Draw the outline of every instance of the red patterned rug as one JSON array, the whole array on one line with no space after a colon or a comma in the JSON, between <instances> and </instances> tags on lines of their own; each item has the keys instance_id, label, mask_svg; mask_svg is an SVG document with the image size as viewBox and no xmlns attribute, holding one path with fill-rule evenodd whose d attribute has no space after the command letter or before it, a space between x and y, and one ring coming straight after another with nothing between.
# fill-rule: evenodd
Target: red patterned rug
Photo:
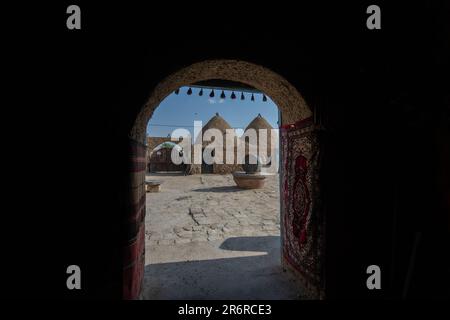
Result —
<instances>
[{"instance_id":1,"label":"red patterned rug","mask_svg":"<svg viewBox=\"0 0 450 320\"><path fill-rule=\"evenodd\" d=\"M310 284L319 289L323 288L323 234L324 221L320 207L319 180L320 154L318 134L311 119L309 118L295 124L282 126L280 132L282 159L281 178L282 194L281 215L284 226L283 241L283 253L285 260L301 273Z\"/></svg>"}]
</instances>

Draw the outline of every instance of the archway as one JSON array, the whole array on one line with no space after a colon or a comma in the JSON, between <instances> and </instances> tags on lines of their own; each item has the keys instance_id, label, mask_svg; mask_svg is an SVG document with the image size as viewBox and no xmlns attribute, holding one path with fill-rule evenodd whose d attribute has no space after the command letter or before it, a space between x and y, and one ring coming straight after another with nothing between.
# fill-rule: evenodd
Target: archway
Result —
<instances>
[{"instance_id":1,"label":"archway","mask_svg":"<svg viewBox=\"0 0 450 320\"><path fill-rule=\"evenodd\" d=\"M148 100L137 117L130 134L131 166L130 174L131 184L130 196L132 204L127 215L128 244L125 248L124 277L124 299L138 298L143 278L145 232L143 223L145 214L145 182L146 126L154 111L165 97L180 87L190 85L202 81L217 79L243 83L262 91L272 99L280 109L282 125L280 129L281 167L280 183L281 191L281 234L284 265L297 273L312 297L322 297L324 291L322 254L323 250L323 227L324 223L320 208L318 174L320 156L319 141L311 118L312 112L296 88L281 76L261 66L246 62L234 60L209 60L186 67L162 80L152 91Z\"/></svg>"},{"instance_id":2,"label":"archway","mask_svg":"<svg viewBox=\"0 0 450 320\"><path fill-rule=\"evenodd\" d=\"M182 146L171 141L161 143L152 149L148 148L147 153L148 151L148 172L183 172L187 169L185 164L175 164L170 161L172 149L175 149L181 156L183 152Z\"/></svg>"},{"instance_id":3,"label":"archway","mask_svg":"<svg viewBox=\"0 0 450 320\"><path fill-rule=\"evenodd\" d=\"M202 62L196 63L180 70L169 76L163 80L153 89L147 102L143 107L136 120L130 135L132 139L141 142L145 141L146 126L154 111L163 99L178 88L199 82L214 79L220 79L244 83L266 93L275 103L281 110L283 125L292 124L312 116L311 110L295 87L282 77L274 72L264 67L254 64L242 61L234 60L209 60Z\"/></svg>"}]
</instances>

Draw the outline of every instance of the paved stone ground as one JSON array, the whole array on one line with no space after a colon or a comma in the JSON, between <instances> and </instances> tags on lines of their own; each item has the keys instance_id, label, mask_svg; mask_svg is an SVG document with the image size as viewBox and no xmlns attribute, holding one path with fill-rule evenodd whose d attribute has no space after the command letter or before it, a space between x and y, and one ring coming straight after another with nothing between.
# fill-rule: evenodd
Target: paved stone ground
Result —
<instances>
[{"instance_id":1,"label":"paved stone ground","mask_svg":"<svg viewBox=\"0 0 450 320\"><path fill-rule=\"evenodd\" d=\"M162 180L161 193L147 193L146 238L146 262L143 295L144 299L295 299L301 298L300 286L290 274L282 270L280 260L280 241L278 176L267 176L265 189L243 190L236 187L231 175L194 175L190 176L153 174L146 177L150 180Z\"/></svg>"},{"instance_id":2,"label":"paved stone ground","mask_svg":"<svg viewBox=\"0 0 450 320\"><path fill-rule=\"evenodd\" d=\"M187 176L154 174L146 176L148 180L162 180L161 193L147 193L146 237L148 245L165 245L182 244L191 242L212 241L234 236L279 236L279 204L278 175L267 176L265 189L244 190L236 187L231 175L193 175Z\"/></svg>"}]
</instances>

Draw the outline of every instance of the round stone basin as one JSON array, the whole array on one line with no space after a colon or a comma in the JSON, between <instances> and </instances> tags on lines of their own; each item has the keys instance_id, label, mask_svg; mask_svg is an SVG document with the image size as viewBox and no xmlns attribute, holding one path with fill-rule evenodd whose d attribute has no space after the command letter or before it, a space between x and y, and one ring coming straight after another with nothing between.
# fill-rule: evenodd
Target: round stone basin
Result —
<instances>
[{"instance_id":1,"label":"round stone basin","mask_svg":"<svg viewBox=\"0 0 450 320\"><path fill-rule=\"evenodd\" d=\"M233 176L234 180L238 187L246 189L259 189L264 187L266 176L262 175L259 173L247 173L242 171L238 171L233 173Z\"/></svg>"}]
</instances>

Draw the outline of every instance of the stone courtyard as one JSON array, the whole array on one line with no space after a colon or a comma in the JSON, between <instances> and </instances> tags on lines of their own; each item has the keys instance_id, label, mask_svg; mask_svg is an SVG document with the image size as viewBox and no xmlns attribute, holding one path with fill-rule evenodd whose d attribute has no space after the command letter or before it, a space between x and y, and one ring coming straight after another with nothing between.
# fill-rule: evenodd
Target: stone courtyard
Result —
<instances>
[{"instance_id":1,"label":"stone courtyard","mask_svg":"<svg viewBox=\"0 0 450 320\"><path fill-rule=\"evenodd\" d=\"M147 245L168 245L217 240L235 236L279 236L280 231L279 210L279 186L278 175L267 176L265 188L261 189L247 190L236 188L232 175L190 175L186 176L175 173L146 175L148 180L161 180L161 193L147 193L146 235Z\"/></svg>"},{"instance_id":2,"label":"stone courtyard","mask_svg":"<svg viewBox=\"0 0 450 320\"><path fill-rule=\"evenodd\" d=\"M184 175L176 173L147 174L147 180L161 180L161 191L157 193L147 193L146 238L146 262L144 278L143 299L222 299L298 299L302 297L296 278L281 267L278 175L267 176L265 187L261 189L247 190L236 188L232 175Z\"/></svg>"}]
</instances>

